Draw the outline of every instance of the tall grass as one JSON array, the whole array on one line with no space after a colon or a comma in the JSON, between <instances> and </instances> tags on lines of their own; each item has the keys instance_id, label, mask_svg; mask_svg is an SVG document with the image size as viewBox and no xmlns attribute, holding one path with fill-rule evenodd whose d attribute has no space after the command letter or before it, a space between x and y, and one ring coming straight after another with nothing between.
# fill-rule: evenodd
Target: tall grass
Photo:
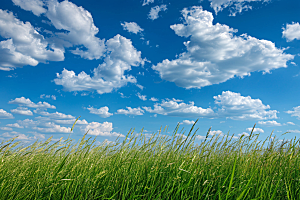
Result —
<instances>
[{"instance_id":1,"label":"tall grass","mask_svg":"<svg viewBox=\"0 0 300 200\"><path fill-rule=\"evenodd\" d=\"M13 142L15 138L1 143L0 152L0 198L5 200L28 199L122 199L126 200L135 199L232 199L236 200L247 199L300 199L299 148L299 140L294 139L288 142L279 143L276 138L271 139L272 134L264 141L258 141L258 134L254 135L252 131L250 136L235 139L229 134L223 137L215 135L208 139L210 128L200 145L194 145L197 130L193 132L194 124L186 138L178 136L179 123L171 137L161 135L161 130L147 140L143 133L134 135L134 131L129 131L124 141L107 144L103 143L97 146L93 145L96 139L90 142L90 138L85 140L86 134L75 145L71 146L72 140L68 138L63 145L59 140L50 146L51 137L44 143L35 143L25 148L22 147L12 150L18 144Z\"/></svg>"}]
</instances>

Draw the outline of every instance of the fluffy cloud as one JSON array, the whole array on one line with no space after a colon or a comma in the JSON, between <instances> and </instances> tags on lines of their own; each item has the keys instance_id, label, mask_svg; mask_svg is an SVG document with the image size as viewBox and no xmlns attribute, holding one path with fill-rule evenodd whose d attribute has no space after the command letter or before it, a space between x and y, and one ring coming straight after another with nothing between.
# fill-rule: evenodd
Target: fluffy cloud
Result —
<instances>
[{"instance_id":1,"label":"fluffy cloud","mask_svg":"<svg viewBox=\"0 0 300 200\"><path fill-rule=\"evenodd\" d=\"M297 117L298 120L300 120L300 106L296 107L293 107L293 110L292 111L288 110L290 111L284 111L287 113L292 115L290 116L294 116Z\"/></svg>"},{"instance_id":2,"label":"fluffy cloud","mask_svg":"<svg viewBox=\"0 0 300 200\"><path fill-rule=\"evenodd\" d=\"M19 108L13 109L11 111L12 113L17 114L29 116L31 116L34 114L29 109L25 107L26 108L22 107L17 107Z\"/></svg>"},{"instance_id":3,"label":"fluffy cloud","mask_svg":"<svg viewBox=\"0 0 300 200\"><path fill-rule=\"evenodd\" d=\"M91 107L87 108L90 112L90 113L98 115L103 118L106 118L112 116L113 114L108 112L109 110L110 109L106 106L100 108L99 109Z\"/></svg>"},{"instance_id":4,"label":"fluffy cloud","mask_svg":"<svg viewBox=\"0 0 300 200\"><path fill-rule=\"evenodd\" d=\"M69 125L73 125L76 119L70 119L68 120L54 120L55 123L60 124ZM83 120L77 120L76 125L76 126L79 125L87 125L88 123L85 119Z\"/></svg>"},{"instance_id":5,"label":"fluffy cloud","mask_svg":"<svg viewBox=\"0 0 300 200\"><path fill-rule=\"evenodd\" d=\"M245 97L240 94L241 93L236 93L229 91L224 92L223 90L222 95L215 96L213 97L215 100L215 104L221 106L221 110L220 108L217 113L219 117L224 117L229 118L235 120L252 120L256 119L263 120L277 118L277 115L276 115L278 111L274 110L270 110L269 111L270 107L269 105L264 105L260 99L253 99L249 96Z\"/></svg>"},{"instance_id":6,"label":"fluffy cloud","mask_svg":"<svg viewBox=\"0 0 300 200\"><path fill-rule=\"evenodd\" d=\"M290 42L294 40L294 39L299 40L300 40L300 24L297 22L298 23L286 24L286 28L283 28L282 37L287 39L287 42Z\"/></svg>"},{"instance_id":7,"label":"fluffy cloud","mask_svg":"<svg viewBox=\"0 0 300 200\"><path fill-rule=\"evenodd\" d=\"M143 107L147 112L159 114L164 115L182 117L213 117L214 115L214 111L210 108L204 109L200 107L194 106L194 102L189 102L189 104L183 103L177 103L183 101L181 100L177 100L173 98L172 100L166 99L168 100L162 100L162 103L156 103L153 110L151 107Z\"/></svg>"},{"instance_id":8,"label":"fluffy cloud","mask_svg":"<svg viewBox=\"0 0 300 200\"><path fill-rule=\"evenodd\" d=\"M44 1L42 0L12 0L15 5L19 6L23 9L27 11L32 11L35 15L39 16L47 11L44 7Z\"/></svg>"},{"instance_id":9,"label":"fluffy cloud","mask_svg":"<svg viewBox=\"0 0 300 200\"><path fill-rule=\"evenodd\" d=\"M9 127L0 127L1 130L10 131L14 130L13 129Z\"/></svg>"},{"instance_id":10,"label":"fluffy cloud","mask_svg":"<svg viewBox=\"0 0 300 200\"><path fill-rule=\"evenodd\" d=\"M131 75L124 75L125 72L131 70L131 66L139 66L140 64L144 65L144 61L141 57L141 52L136 50L133 46L131 40L125 38L120 35L116 35L115 37L110 39L106 42L108 53L107 57L104 59L104 63L100 64L93 72L93 77L92 77L84 72L79 73L77 77L74 71L69 71L64 69L61 74L57 73L57 78L53 80L57 85L61 85L68 91L88 91L97 90L98 94L109 93L113 90L124 86L128 83L135 83L137 82L136 78Z\"/></svg>"},{"instance_id":11,"label":"fluffy cloud","mask_svg":"<svg viewBox=\"0 0 300 200\"><path fill-rule=\"evenodd\" d=\"M264 130L260 128L254 128L253 132L265 133L264 132ZM251 132L253 128L247 128L246 130L250 132Z\"/></svg>"},{"instance_id":12,"label":"fluffy cloud","mask_svg":"<svg viewBox=\"0 0 300 200\"><path fill-rule=\"evenodd\" d=\"M185 124L190 125L195 123L195 121L190 120L192 121L188 120L182 120L184 121L180 124Z\"/></svg>"},{"instance_id":13,"label":"fluffy cloud","mask_svg":"<svg viewBox=\"0 0 300 200\"><path fill-rule=\"evenodd\" d=\"M27 99L24 97L20 97L22 98L17 98L14 100L9 101L9 104L19 104L20 106L24 106L32 108L33 108L48 109L46 108L56 109L56 107L46 102L39 102L36 104L32 102L28 97Z\"/></svg>"},{"instance_id":14,"label":"fluffy cloud","mask_svg":"<svg viewBox=\"0 0 300 200\"><path fill-rule=\"evenodd\" d=\"M117 110L117 113L115 114L133 115L143 115L144 111L144 109L143 111L140 107L136 108L126 107L127 109L128 110L122 109Z\"/></svg>"},{"instance_id":15,"label":"fluffy cloud","mask_svg":"<svg viewBox=\"0 0 300 200\"><path fill-rule=\"evenodd\" d=\"M150 3L154 3L154 0L144 0L142 6L144 6L150 4Z\"/></svg>"},{"instance_id":16,"label":"fluffy cloud","mask_svg":"<svg viewBox=\"0 0 300 200\"><path fill-rule=\"evenodd\" d=\"M139 32L141 32L145 30L141 28L137 23L133 22L125 22L120 24L122 25L122 26L124 30L125 30L132 33L137 34Z\"/></svg>"},{"instance_id":17,"label":"fluffy cloud","mask_svg":"<svg viewBox=\"0 0 300 200\"><path fill-rule=\"evenodd\" d=\"M245 136L250 136L250 134L245 132L242 133L237 135L239 136L240 136L240 137L244 135Z\"/></svg>"},{"instance_id":18,"label":"fluffy cloud","mask_svg":"<svg viewBox=\"0 0 300 200\"><path fill-rule=\"evenodd\" d=\"M165 11L167 10L167 6L163 4L164 5L152 7L148 15L148 18L152 20L154 20L158 18L159 18L159 12L161 11Z\"/></svg>"},{"instance_id":19,"label":"fluffy cloud","mask_svg":"<svg viewBox=\"0 0 300 200\"><path fill-rule=\"evenodd\" d=\"M55 112L56 113L51 113L44 111L37 110L36 112L35 110L36 113L49 118L50 119L55 119L59 120L64 119L75 119L75 117L71 115L67 115L63 113Z\"/></svg>"},{"instance_id":20,"label":"fluffy cloud","mask_svg":"<svg viewBox=\"0 0 300 200\"><path fill-rule=\"evenodd\" d=\"M260 121L257 123L263 125L268 126L281 126L281 123L276 122L278 121L273 120L271 121Z\"/></svg>"},{"instance_id":21,"label":"fluffy cloud","mask_svg":"<svg viewBox=\"0 0 300 200\"><path fill-rule=\"evenodd\" d=\"M148 100L154 101L158 101L158 99L154 97L152 97Z\"/></svg>"},{"instance_id":22,"label":"fluffy cloud","mask_svg":"<svg viewBox=\"0 0 300 200\"><path fill-rule=\"evenodd\" d=\"M14 118L12 114L5 111L6 110L0 109L0 119L10 119Z\"/></svg>"},{"instance_id":23,"label":"fluffy cloud","mask_svg":"<svg viewBox=\"0 0 300 200\"><path fill-rule=\"evenodd\" d=\"M113 128L112 127L112 123L108 122L98 123L100 122L91 122L84 128L82 129L86 132L89 131L88 133L89 135L102 136L115 136L126 137L120 133L112 132Z\"/></svg>"},{"instance_id":24,"label":"fluffy cloud","mask_svg":"<svg viewBox=\"0 0 300 200\"><path fill-rule=\"evenodd\" d=\"M236 13L240 13L244 10L252 9L252 6L248 5L251 2L261 2L266 3L264 2L269 2L272 0L208 0L211 2L210 5L214 10L217 13L228 7L230 7L230 15L235 17Z\"/></svg>"},{"instance_id":25,"label":"fluffy cloud","mask_svg":"<svg viewBox=\"0 0 300 200\"><path fill-rule=\"evenodd\" d=\"M15 17L12 12L5 11L0 9L0 36L6 40L0 41L0 70L5 70L7 71L12 70L17 67L21 67L27 65L36 66L39 62L54 61L60 61L64 60L64 49L57 48L53 45L49 45L43 36L28 22L24 23Z\"/></svg>"},{"instance_id":26,"label":"fluffy cloud","mask_svg":"<svg viewBox=\"0 0 300 200\"><path fill-rule=\"evenodd\" d=\"M70 133L71 129L70 127L66 128L68 127L61 127L61 126L56 124L52 122L48 122L41 124L46 127L32 127L32 129L37 130L42 132L55 133Z\"/></svg>"},{"instance_id":27,"label":"fluffy cloud","mask_svg":"<svg viewBox=\"0 0 300 200\"><path fill-rule=\"evenodd\" d=\"M205 11L200 7L195 6L190 9L185 8L182 11L184 23L170 26L178 36L190 38L190 41L184 42L187 51L180 54L179 58L171 61L166 59L151 68L158 71L162 79L173 82L178 86L188 89L193 88L199 88L210 85L221 83L235 77L240 77L249 76L251 72L260 71L268 74L271 70L283 67L287 67L286 63L295 57L292 55L283 53L284 50L276 48L274 43L266 40L260 40L245 34L238 36L233 35L237 31L225 25L218 24L213 25L213 16L211 12Z\"/></svg>"},{"instance_id":28,"label":"fluffy cloud","mask_svg":"<svg viewBox=\"0 0 300 200\"><path fill-rule=\"evenodd\" d=\"M16 128L24 128L24 127L19 125L18 123L13 123L15 124L8 124L5 126Z\"/></svg>"},{"instance_id":29,"label":"fluffy cloud","mask_svg":"<svg viewBox=\"0 0 300 200\"><path fill-rule=\"evenodd\" d=\"M147 100L146 95L142 95L139 93L137 93L137 95L139 98L140 99L144 101L146 101Z\"/></svg>"}]
</instances>

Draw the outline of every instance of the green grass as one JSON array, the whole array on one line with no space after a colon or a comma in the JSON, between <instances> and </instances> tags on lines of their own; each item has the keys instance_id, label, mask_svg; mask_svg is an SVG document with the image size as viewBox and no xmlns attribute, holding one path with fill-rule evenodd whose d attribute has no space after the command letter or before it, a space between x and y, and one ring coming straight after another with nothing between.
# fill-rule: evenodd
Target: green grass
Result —
<instances>
[{"instance_id":1,"label":"green grass","mask_svg":"<svg viewBox=\"0 0 300 200\"><path fill-rule=\"evenodd\" d=\"M16 138L1 143L0 152L0 198L5 200L30 199L65 199L69 200L78 199L122 199L126 200L135 199L204 199L208 200L217 199L231 199L235 200L250 199L275 199L285 200L300 199L299 148L299 140L294 139L288 142L279 142L276 138L271 139L272 134L264 141L258 141L258 134L254 135L252 129L251 136L243 136L236 140L227 134L223 137L215 135L208 139L210 128L205 139L198 145L194 145L197 130L193 131L193 126L186 138L176 136L179 128L179 123L171 137L161 135L161 130L148 140L143 134L134 135L134 131L129 131L123 143L118 140L113 144L102 144L97 146L93 145L94 141L85 140L86 134L73 147L69 138L63 144L59 141L49 146L52 136L44 143L35 143L25 148L21 147L12 150L18 143L12 143Z\"/></svg>"}]
</instances>

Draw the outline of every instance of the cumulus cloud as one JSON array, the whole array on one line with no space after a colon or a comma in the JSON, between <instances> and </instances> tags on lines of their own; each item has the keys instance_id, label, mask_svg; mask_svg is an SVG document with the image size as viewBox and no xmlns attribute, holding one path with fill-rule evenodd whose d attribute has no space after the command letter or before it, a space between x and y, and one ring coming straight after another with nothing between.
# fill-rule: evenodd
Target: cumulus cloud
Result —
<instances>
[{"instance_id":1,"label":"cumulus cloud","mask_svg":"<svg viewBox=\"0 0 300 200\"><path fill-rule=\"evenodd\" d=\"M236 93L229 91L223 91L221 95L216 96L212 97L215 99L215 104L216 104L222 107L218 110L218 116L220 117L224 117L229 118L235 120L255 120L253 119L263 120L277 118L277 112L279 111L274 110L270 110L269 111L270 107L269 105L264 105L260 99L253 99L249 96L245 97L240 94L241 93Z\"/></svg>"},{"instance_id":2,"label":"cumulus cloud","mask_svg":"<svg viewBox=\"0 0 300 200\"><path fill-rule=\"evenodd\" d=\"M3 70L7 71L15 69L17 67L22 67L26 65L36 66L39 62L54 61L60 61L64 60L64 49L58 48L54 46L49 44L43 36L28 22L24 23L15 17L12 12L6 11L0 9L0 36L6 40L0 41L0 70Z\"/></svg>"},{"instance_id":3,"label":"cumulus cloud","mask_svg":"<svg viewBox=\"0 0 300 200\"><path fill-rule=\"evenodd\" d=\"M283 28L282 37L285 38L286 38L287 42L290 42L294 40L294 39L299 40L300 40L300 26L299 22L295 23L294 22L291 24L286 24L286 28Z\"/></svg>"},{"instance_id":4,"label":"cumulus cloud","mask_svg":"<svg viewBox=\"0 0 300 200\"><path fill-rule=\"evenodd\" d=\"M124 109L118 109L116 114L132 115L143 115L144 113L144 109L143 111L140 107L136 108L126 107L127 109L128 110Z\"/></svg>"},{"instance_id":5,"label":"cumulus cloud","mask_svg":"<svg viewBox=\"0 0 300 200\"><path fill-rule=\"evenodd\" d=\"M157 98L153 97L152 97L148 100L155 101L159 101Z\"/></svg>"},{"instance_id":6,"label":"cumulus cloud","mask_svg":"<svg viewBox=\"0 0 300 200\"><path fill-rule=\"evenodd\" d=\"M139 32L141 32L145 30L141 28L137 23L133 22L125 22L120 24L122 25L122 26L124 30L125 30L132 33L137 34Z\"/></svg>"},{"instance_id":7,"label":"cumulus cloud","mask_svg":"<svg viewBox=\"0 0 300 200\"><path fill-rule=\"evenodd\" d=\"M140 99L144 101L146 101L147 100L146 95L142 95L139 93L137 93L137 95L139 98Z\"/></svg>"},{"instance_id":8,"label":"cumulus cloud","mask_svg":"<svg viewBox=\"0 0 300 200\"><path fill-rule=\"evenodd\" d=\"M75 119L75 117L71 115L69 115L62 113L57 112L53 113L51 113L44 111L36 110L38 111L34 111L38 114L46 117L50 119L58 119L56 120L65 119Z\"/></svg>"},{"instance_id":9,"label":"cumulus cloud","mask_svg":"<svg viewBox=\"0 0 300 200\"><path fill-rule=\"evenodd\" d=\"M228 7L230 8L230 14L231 16L235 16L237 13L241 13L244 10L248 11L246 10L252 9L252 6L249 5L250 2L261 2L266 3L264 2L269 2L272 0L208 0L211 2L210 5L214 10L216 14L224 9Z\"/></svg>"},{"instance_id":10,"label":"cumulus cloud","mask_svg":"<svg viewBox=\"0 0 300 200\"><path fill-rule=\"evenodd\" d=\"M154 3L154 0L144 0L142 6L144 6L150 4L150 3Z\"/></svg>"},{"instance_id":11,"label":"cumulus cloud","mask_svg":"<svg viewBox=\"0 0 300 200\"><path fill-rule=\"evenodd\" d=\"M240 137L244 135L245 136L249 136L251 135L245 132L242 133L237 135L239 136L240 136Z\"/></svg>"},{"instance_id":12,"label":"cumulus cloud","mask_svg":"<svg viewBox=\"0 0 300 200\"><path fill-rule=\"evenodd\" d=\"M113 128L112 127L112 123L108 122L98 123L100 122L91 122L85 128L81 128L86 132L89 131L88 134L88 135L103 136L114 136L125 137L124 135L119 133L113 132L112 133Z\"/></svg>"},{"instance_id":13,"label":"cumulus cloud","mask_svg":"<svg viewBox=\"0 0 300 200\"><path fill-rule=\"evenodd\" d=\"M152 20L158 19L159 17L159 12L164 11L168 10L167 9L167 6L163 4L163 5L152 7L148 15L148 18Z\"/></svg>"},{"instance_id":14,"label":"cumulus cloud","mask_svg":"<svg viewBox=\"0 0 300 200\"><path fill-rule=\"evenodd\" d=\"M268 73L272 70L283 67L287 67L287 61L294 59L293 55L283 53L284 49L280 49L276 48L273 42L265 40L260 40L245 34L238 36L233 35L238 31L225 25L218 24L213 24L213 16L211 12L205 11L200 7L195 6L189 9L186 8L182 10L184 22L181 24L176 24L170 26L178 36L191 39L183 44L187 47L187 51L180 54L179 58L170 61L166 59L151 68L158 71L161 78L167 81L173 82L178 86L188 89L193 88L200 88L211 85L225 82L231 78L249 76L251 72L260 71Z\"/></svg>"},{"instance_id":15,"label":"cumulus cloud","mask_svg":"<svg viewBox=\"0 0 300 200\"><path fill-rule=\"evenodd\" d=\"M21 106L27 106L25 107L35 108L46 109L50 108L51 109L56 109L56 107L46 102L39 102L36 104L32 102L28 97L27 99L24 97L20 97L22 98L17 98L14 100L9 101L9 104L17 104Z\"/></svg>"},{"instance_id":16,"label":"cumulus cloud","mask_svg":"<svg viewBox=\"0 0 300 200\"><path fill-rule=\"evenodd\" d=\"M260 121L257 123L263 125L268 126L281 126L281 123L276 122L278 121L273 120L271 121Z\"/></svg>"},{"instance_id":17,"label":"cumulus cloud","mask_svg":"<svg viewBox=\"0 0 300 200\"><path fill-rule=\"evenodd\" d=\"M185 124L190 125L195 123L195 121L191 120L182 120L184 121L180 124Z\"/></svg>"},{"instance_id":18,"label":"cumulus cloud","mask_svg":"<svg viewBox=\"0 0 300 200\"><path fill-rule=\"evenodd\" d=\"M18 123L13 123L15 124L8 124L5 126L16 128L24 128L24 127L19 125Z\"/></svg>"},{"instance_id":19,"label":"cumulus cloud","mask_svg":"<svg viewBox=\"0 0 300 200\"><path fill-rule=\"evenodd\" d=\"M100 108L99 109L91 107L87 108L90 112L90 113L98 115L103 118L106 118L112 116L113 114L108 112L109 110L110 109L106 106Z\"/></svg>"},{"instance_id":20,"label":"cumulus cloud","mask_svg":"<svg viewBox=\"0 0 300 200\"><path fill-rule=\"evenodd\" d=\"M71 2L65 1L60 2L53 0L54 1L49 1L48 10L45 15L49 19L56 29L61 30L65 30L69 32L65 33L56 33L60 38L69 42L75 46L79 45L83 45L86 49L86 50L79 49L78 47L74 50L70 51L74 54L79 55L83 58L90 59L100 59L105 51L104 39L102 40L94 36L100 31L94 24L93 19L91 13L86 10L82 7L79 7Z\"/></svg>"},{"instance_id":21,"label":"cumulus cloud","mask_svg":"<svg viewBox=\"0 0 300 200\"><path fill-rule=\"evenodd\" d=\"M9 127L0 127L1 130L10 131L14 130L13 129Z\"/></svg>"},{"instance_id":22,"label":"cumulus cloud","mask_svg":"<svg viewBox=\"0 0 300 200\"><path fill-rule=\"evenodd\" d=\"M124 86L128 83L135 83L137 82L136 78L131 75L124 75L125 72L131 70L131 66L139 66L140 64L144 65L144 61L141 57L141 52L136 50L132 44L131 40L127 39L119 34L113 38L109 39L106 43L108 52L109 52L103 63L93 70L93 77L92 77L84 72L80 72L77 76L74 71L69 71L64 69L61 74L57 73L57 78L53 81L58 85L62 85L66 91L89 91L96 90L99 94L108 93L112 92L113 89L117 89Z\"/></svg>"},{"instance_id":23,"label":"cumulus cloud","mask_svg":"<svg viewBox=\"0 0 300 200\"><path fill-rule=\"evenodd\" d=\"M287 113L292 115L290 116L294 116L297 117L298 120L300 120L300 106L296 107L293 107L293 110L285 111Z\"/></svg>"},{"instance_id":24,"label":"cumulus cloud","mask_svg":"<svg viewBox=\"0 0 300 200\"><path fill-rule=\"evenodd\" d=\"M2 109L0 109L0 119L10 119L14 118L12 114L7 112L8 111L6 111Z\"/></svg>"},{"instance_id":25,"label":"cumulus cloud","mask_svg":"<svg viewBox=\"0 0 300 200\"><path fill-rule=\"evenodd\" d=\"M11 111L12 113L17 114L29 116L32 116L33 115L32 111L25 107L19 107L15 109L12 109Z\"/></svg>"},{"instance_id":26,"label":"cumulus cloud","mask_svg":"<svg viewBox=\"0 0 300 200\"><path fill-rule=\"evenodd\" d=\"M12 0L15 5L19 6L23 9L27 11L32 11L35 15L39 16L47 11L44 7L45 7L44 2L43 0Z\"/></svg>"},{"instance_id":27,"label":"cumulus cloud","mask_svg":"<svg viewBox=\"0 0 300 200\"><path fill-rule=\"evenodd\" d=\"M70 119L68 120L55 120L53 121L57 124L69 125L73 125L76 119ZM85 119L83 120L77 120L76 125L76 126L79 125L87 125L88 123Z\"/></svg>"},{"instance_id":28,"label":"cumulus cloud","mask_svg":"<svg viewBox=\"0 0 300 200\"><path fill-rule=\"evenodd\" d=\"M254 128L253 132L265 133L264 132L264 130L260 128ZM247 128L246 130L250 132L251 132L253 128Z\"/></svg>"},{"instance_id":29,"label":"cumulus cloud","mask_svg":"<svg viewBox=\"0 0 300 200\"><path fill-rule=\"evenodd\" d=\"M172 100L166 99L167 100L162 100L162 103L155 103L154 108L153 110L151 107L143 107L147 112L159 114L164 115L182 117L213 117L214 115L214 111L210 108L205 109L200 107L194 106L194 102L192 101L188 104L181 102L183 103L177 103L183 101L181 100L177 100L173 98Z\"/></svg>"}]
</instances>

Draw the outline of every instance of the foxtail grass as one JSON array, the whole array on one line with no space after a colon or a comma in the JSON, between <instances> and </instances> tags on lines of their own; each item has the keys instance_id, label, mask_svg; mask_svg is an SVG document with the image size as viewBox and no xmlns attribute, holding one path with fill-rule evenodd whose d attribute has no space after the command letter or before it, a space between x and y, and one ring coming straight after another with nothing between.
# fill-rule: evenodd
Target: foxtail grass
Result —
<instances>
[{"instance_id":1,"label":"foxtail grass","mask_svg":"<svg viewBox=\"0 0 300 200\"><path fill-rule=\"evenodd\" d=\"M171 136L161 134L161 130L148 138L142 131L138 134L134 134L134 130L130 130L123 142L119 142L119 138L113 143L103 143L97 146L92 144L97 140L86 139L87 132L74 146L70 137L62 143L62 139L49 146L52 137L43 143L35 143L25 148L21 147L11 150L19 144L13 142L16 138L0 143L0 198L5 200L28 199L48 200L69 199L116 199L128 200L139 199L185 199L205 200L218 199L234 200L257 199L289 200L300 199L299 146L299 140L280 141L270 135L265 141L258 141L259 134L253 134L254 126L250 135L237 138L227 135L215 135L209 138L210 128L201 144L194 145L197 136L194 130L195 123L186 136L178 134L179 123Z\"/></svg>"}]
</instances>

